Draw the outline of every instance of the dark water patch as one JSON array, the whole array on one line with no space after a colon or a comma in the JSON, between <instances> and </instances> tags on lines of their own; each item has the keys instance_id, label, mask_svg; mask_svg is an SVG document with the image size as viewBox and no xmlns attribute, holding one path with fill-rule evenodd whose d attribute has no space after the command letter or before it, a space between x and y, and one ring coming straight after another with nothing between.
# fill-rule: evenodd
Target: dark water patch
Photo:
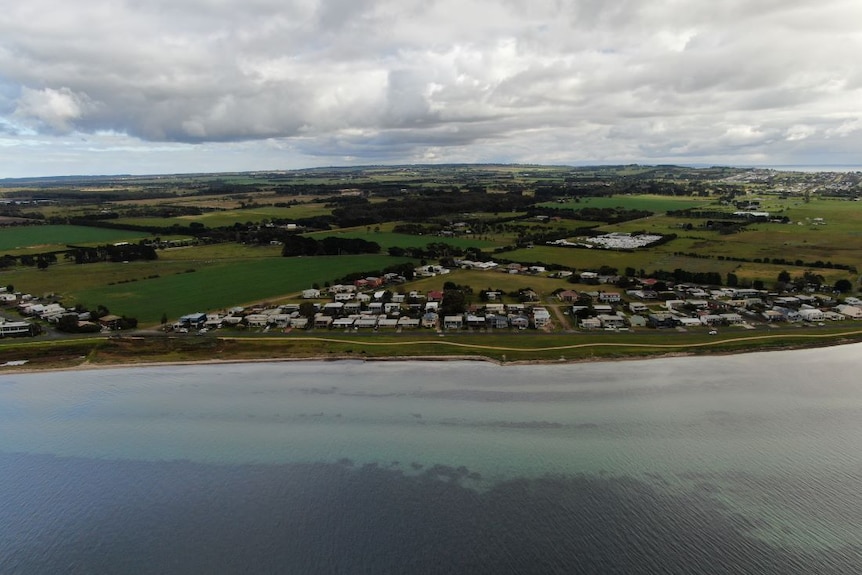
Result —
<instances>
[{"instance_id":1,"label":"dark water patch","mask_svg":"<svg viewBox=\"0 0 862 575\"><path fill-rule=\"evenodd\" d=\"M410 475L389 467L340 463L221 466L182 461L162 462L115 461L0 453L0 572L5 574L76 573L586 573L857 573L862 544L818 553L774 547L749 535L758 526L730 513L709 494L695 490L671 494L632 478L608 476L552 476L504 481L478 491L469 488L470 469L436 464Z\"/></svg>"}]
</instances>

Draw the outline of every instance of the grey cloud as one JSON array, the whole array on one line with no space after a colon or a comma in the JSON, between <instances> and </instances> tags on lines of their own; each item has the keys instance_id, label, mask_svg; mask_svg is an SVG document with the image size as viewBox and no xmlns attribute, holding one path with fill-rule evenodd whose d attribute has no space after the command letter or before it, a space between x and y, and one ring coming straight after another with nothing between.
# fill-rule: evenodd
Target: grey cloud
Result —
<instances>
[{"instance_id":1,"label":"grey cloud","mask_svg":"<svg viewBox=\"0 0 862 575\"><path fill-rule=\"evenodd\" d=\"M438 157L458 156L519 157L578 155L625 159L699 155L733 157L732 150L802 154L823 144L826 133L848 146L856 129L837 130L862 116L862 79L854 58L862 49L855 24L862 16L862 4L825 0L815 6L802 0L709 2L562 0L308 0L157 0L141 4L33 0L8 7L0 28L0 126L24 125L47 134L118 132L148 141L203 142L289 141L308 157L327 155L376 159L422 157L426 150ZM589 138L589 146L568 146L578 138ZM795 148L783 147L788 133Z\"/></svg>"}]
</instances>

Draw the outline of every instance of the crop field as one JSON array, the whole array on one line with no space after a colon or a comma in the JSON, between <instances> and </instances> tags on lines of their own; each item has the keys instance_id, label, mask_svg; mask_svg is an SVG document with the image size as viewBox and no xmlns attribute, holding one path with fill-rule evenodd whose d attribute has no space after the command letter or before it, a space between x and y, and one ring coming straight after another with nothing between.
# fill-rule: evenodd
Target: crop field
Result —
<instances>
[{"instance_id":1,"label":"crop field","mask_svg":"<svg viewBox=\"0 0 862 575\"><path fill-rule=\"evenodd\" d=\"M121 241L135 241L149 236L140 232L65 225L44 225L40 226L23 226L4 228L0 228L0 252L14 254L30 251L44 252L63 248L68 244L102 244Z\"/></svg>"},{"instance_id":2,"label":"crop field","mask_svg":"<svg viewBox=\"0 0 862 575\"><path fill-rule=\"evenodd\" d=\"M638 195L634 196L622 195L602 197L590 197L584 198L577 202L573 200L565 202L549 202L540 204L540 206L553 208L577 210L585 208L613 208L622 207L626 209L646 210L658 213L663 213L669 211L709 205L713 200L708 198L684 197L653 195Z\"/></svg>"},{"instance_id":3,"label":"crop field","mask_svg":"<svg viewBox=\"0 0 862 575\"><path fill-rule=\"evenodd\" d=\"M194 272L179 271L170 275L128 283L83 289L76 294L75 301L88 306L105 305L114 313L137 317L142 325L158 323L163 313L173 319L188 313L219 310L258 301L284 297L310 287L314 283L322 284L351 272L376 270L409 260L405 258L373 256L340 256L297 258L262 258L250 260L215 262L205 267L195 268Z\"/></svg>"}]
</instances>

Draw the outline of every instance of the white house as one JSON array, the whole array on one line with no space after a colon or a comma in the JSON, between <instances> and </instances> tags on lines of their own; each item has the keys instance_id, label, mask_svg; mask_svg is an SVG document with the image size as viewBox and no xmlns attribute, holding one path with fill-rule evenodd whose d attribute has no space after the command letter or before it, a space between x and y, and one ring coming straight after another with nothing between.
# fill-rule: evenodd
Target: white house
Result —
<instances>
[{"instance_id":1,"label":"white house","mask_svg":"<svg viewBox=\"0 0 862 575\"><path fill-rule=\"evenodd\" d=\"M599 301L606 303L616 303L621 301L621 294L617 292L606 292L604 291L599 293Z\"/></svg>"},{"instance_id":2,"label":"white house","mask_svg":"<svg viewBox=\"0 0 862 575\"><path fill-rule=\"evenodd\" d=\"M814 308L807 308L805 309L800 309L799 313L803 320L803 321L812 322L822 321L826 318L824 314L821 310Z\"/></svg>"},{"instance_id":3,"label":"white house","mask_svg":"<svg viewBox=\"0 0 862 575\"><path fill-rule=\"evenodd\" d=\"M551 316L547 309L541 307L533 308L533 324L535 328L540 329L548 325L551 320Z\"/></svg>"},{"instance_id":4,"label":"white house","mask_svg":"<svg viewBox=\"0 0 862 575\"><path fill-rule=\"evenodd\" d=\"M302 291L302 299L318 299L321 297L321 293L319 289L307 289Z\"/></svg>"}]
</instances>

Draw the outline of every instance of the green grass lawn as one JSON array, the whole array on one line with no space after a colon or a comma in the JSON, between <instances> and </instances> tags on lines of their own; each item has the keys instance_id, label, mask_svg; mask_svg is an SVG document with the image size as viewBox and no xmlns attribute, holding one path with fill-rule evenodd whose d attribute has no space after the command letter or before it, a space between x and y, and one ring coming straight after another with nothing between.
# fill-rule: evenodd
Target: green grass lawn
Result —
<instances>
[{"instance_id":1,"label":"green grass lawn","mask_svg":"<svg viewBox=\"0 0 862 575\"><path fill-rule=\"evenodd\" d=\"M287 295L309 287L314 283L322 284L351 272L377 270L409 259L370 255L372 256L355 256L291 258L278 257L243 260L214 261L206 265L193 267L196 271L189 273L181 271L153 279L142 279L135 282L82 289L76 296L76 300L88 306L105 305L114 313L137 317L142 324L158 323L163 312L172 319L188 313L219 310L233 306Z\"/></svg>"},{"instance_id":2,"label":"green grass lawn","mask_svg":"<svg viewBox=\"0 0 862 575\"><path fill-rule=\"evenodd\" d=\"M148 237L148 235L137 232L80 226L60 225L45 225L41 226L23 226L4 228L0 228L0 252L14 254L30 252L43 252L64 248L68 244L102 244L123 241L132 241Z\"/></svg>"}]
</instances>

